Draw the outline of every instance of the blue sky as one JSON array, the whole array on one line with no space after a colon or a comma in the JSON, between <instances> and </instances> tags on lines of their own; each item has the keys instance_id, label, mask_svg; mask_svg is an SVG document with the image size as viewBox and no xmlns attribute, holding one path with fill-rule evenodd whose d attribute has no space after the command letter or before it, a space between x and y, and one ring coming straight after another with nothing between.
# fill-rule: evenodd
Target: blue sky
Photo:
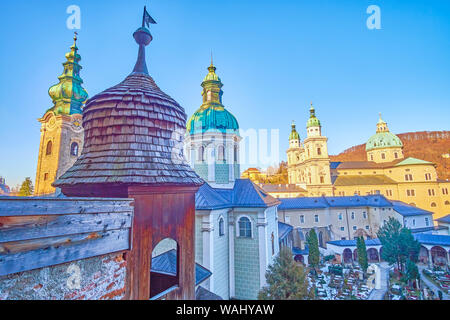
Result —
<instances>
[{"instance_id":1,"label":"blue sky","mask_svg":"<svg viewBox=\"0 0 450 320\"><path fill-rule=\"evenodd\" d=\"M52 104L47 92L61 73L64 56L72 42L73 31L66 28L67 6L74 4L81 7L81 28L78 42L84 86L91 96L121 81L132 71L138 51L131 34L141 24L142 8L145 4L158 24L152 27L153 43L146 49L149 70L161 89L178 101L190 116L201 104L200 84L206 73L212 49L218 73L224 84L224 104L237 118L242 129L280 129L280 158L284 160L291 120L296 120L301 137L305 137L305 125L310 101L314 102L325 135L329 137L329 154L336 154L351 146L364 142L374 133L379 111L395 133L428 130L448 130L450 115L450 1L383 1L379 0L361 1L218 0L88 1L0 1L0 118L2 122L0 129L0 175L6 177L8 185L14 186L28 176L35 178L40 126L37 120ZM381 8L381 30L368 30L366 8L373 3Z\"/></svg>"}]
</instances>

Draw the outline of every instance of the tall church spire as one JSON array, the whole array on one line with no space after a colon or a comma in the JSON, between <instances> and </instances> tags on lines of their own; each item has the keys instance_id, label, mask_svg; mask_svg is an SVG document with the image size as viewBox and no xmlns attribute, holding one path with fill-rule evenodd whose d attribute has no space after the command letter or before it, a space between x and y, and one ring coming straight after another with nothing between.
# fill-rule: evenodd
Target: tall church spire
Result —
<instances>
[{"instance_id":1,"label":"tall church spire","mask_svg":"<svg viewBox=\"0 0 450 320\"><path fill-rule=\"evenodd\" d=\"M82 114L82 106L88 97L88 94L82 86L83 81L80 76L80 71L82 68L79 63L81 57L78 53L78 48L76 44L78 37L75 31L73 45L69 48L72 50L65 55L67 61L63 63L64 69L63 74L58 77L59 83L51 87L48 92L53 102L54 106L49 109L55 113L55 115L62 114L69 115L79 113L77 114Z\"/></svg>"}]
</instances>

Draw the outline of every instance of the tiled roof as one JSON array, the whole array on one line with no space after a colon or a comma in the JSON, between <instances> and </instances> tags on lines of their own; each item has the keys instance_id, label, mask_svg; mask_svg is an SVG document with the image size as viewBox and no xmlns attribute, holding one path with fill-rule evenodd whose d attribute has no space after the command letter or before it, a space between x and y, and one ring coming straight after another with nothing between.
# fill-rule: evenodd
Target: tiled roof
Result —
<instances>
[{"instance_id":1,"label":"tiled roof","mask_svg":"<svg viewBox=\"0 0 450 320\"><path fill-rule=\"evenodd\" d=\"M200 188L197 192L195 198L195 204L197 210L207 210L227 208L232 204L218 192L207 183L206 183L200 187ZM224 194L224 192L221 193Z\"/></svg>"},{"instance_id":2,"label":"tiled roof","mask_svg":"<svg viewBox=\"0 0 450 320\"><path fill-rule=\"evenodd\" d=\"M394 210L403 216L410 216L427 215L431 215L434 213L429 211L425 210L419 208L405 203L400 201L392 200L390 201L393 205Z\"/></svg>"},{"instance_id":3,"label":"tiled roof","mask_svg":"<svg viewBox=\"0 0 450 320\"><path fill-rule=\"evenodd\" d=\"M351 161L341 162L335 167L340 170L345 169L380 169L392 167L396 164L402 161L400 160L394 160L396 161L382 163L378 163L370 161Z\"/></svg>"},{"instance_id":4,"label":"tiled roof","mask_svg":"<svg viewBox=\"0 0 450 320\"><path fill-rule=\"evenodd\" d=\"M443 217L436 220L439 222L448 223L450 223L450 214Z\"/></svg>"},{"instance_id":5,"label":"tiled roof","mask_svg":"<svg viewBox=\"0 0 450 320\"><path fill-rule=\"evenodd\" d=\"M356 247L356 240L352 239L354 240L342 240L330 241L326 243L338 246L349 247ZM374 246L381 245L381 243L379 239L377 238L375 239L366 239L365 242L366 246Z\"/></svg>"},{"instance_id":6,"label":"tiled roof","mask_svg":"<svg viewBox=\"0 0 450 320\"><path fill-rule=\"evenodd\" d=\"M196 210L209 210L235 207L258 208L267 208L278 204L281 202L268 194L258 186L248 179L236 179L233 189L211 188L213 187L203 185L198 191L196 195Z\"/></svg>"},{"instance_id":7,"label":"tiled roof","mask_svg":"<svg viewBox=\"0 0 450 320\"><path fill-rule=\"evenodd\" d=\"M422 244L435 245L437 245L450 246L450 236L444 235L438 235L430 234L420 233L418 234L413 234L414 238Z\"/></svg>"},{"instance_id":8,"label":"tiled roof","mask_svg":"<svg viewBox=\"0 0 450 320\"><path fill-rule=\"evenodd\" d=\"M431 162L419 159L414 158L412 157L408 157L408 158L395 165L396 166L412 165L419 164L434 164Z\"/></svg>"},{"instance_id":9,"label":"tiled roof","mask_svg":"<svg viewBox=\"0 0 450 320\"><path fill-rule=\"evenodd\" d=\"M343 162L330 162L330 169L334 169L338 168L338 166Z\"/></svg>"},{"instance_id":10,"label":"tiled roof","mask_svg":"<svg viewBox=\"0 0 450 320\"><path fill-rule=\"evenodd\" d=\"M174 184L179 185L202 185L203 181L186 162L182 154L186 120L185 110L172 98L160 90L152 77L147 74L147 68L145 64L145 55L139 54L135 69L126 79L119 84L96 95L87 101L83 111L84 146L81 154L73 166L53 184L58 187L86 186L90 184L106 184L114 187L140 184L149 185ZM140 28L135 34L140 47L149 43L141 43L146 39L151 41L151 37L145 28Z\"/></svg>"},{"instance_id":11,"label":"tiled roof","mask_svg":"<svg viewBox=\"0 0 450 320\"><path fill-rule=\"evenodd\" d=\"M217 300L223 300L221 297L202 287L203 286L198 286L198 287L196 290L196 300L208 301Z\"/></svg>"},{"instance_id":12,"label":"tiled roof","mask_svg":"<svg viewBox=\"0 0 450 320\"><path fill-rule=\"evenodd\" d=\"M261 184L259 185L264 191L269 192L306 192L306 190L300 187L295 184Z\"/></svg>"},{"instance_id":13,"label":"tiled roof","mask_svg":"<svg viewBox=\"0 0 450 320\"><path fill-rule=\"evenodd\" d=\"M281 203L279 207L278 208L279 210L298 209L309 209L322 208L326 208L329 206L324 197L300 197L298 198L290 198L280 199Z\"/></svg>"},{"instance_id":14,"label":"tiled roof","mask_svg":"<svg viewBox=\"0 0 450 320\"><path fill-rule=\"evenodd\" d=\"M411 229L412 234L413 233L423 233L432 231L436 231L448 229L448 227L444 226L432 226L430 227L417 228Z\"/></svg>"},{"instance_id":15,"label":"tiled roof","mask_svg":"<svg viewBox=\"0 0 450 320\"><path fill-rule=\"evenodd\" d=\"M384 175L353 175L349 176L343 175L339 175L334 182L334 186L343 186L366 185L376 185L397 184L394 180Z\"/></svg>"},{"instance_id":16,"label":"tiled roof","mask_svg":"<svg viewBox=\"0 0 450 320\"><path fill-rule=\"evenodd\" d=\"M374 195L360 196L354 195L356 196L334 197L308 197L290 198L280 199L281 203L278 208L279 210L300 209L318 209L332 207L390 207L393 205L382 195Z\"/></svg>"},{"instance_id":17,"label":"tiled roof","mask_svg":"<svg viewBox=\"0 0 450 320\"><path fill-rule=\"evenodd\" d=\"M290 225L285 223L279 222L278 223L278 230L279 238L282 239L288 235L293 229L293 226Z\"/></svg>"},{"instance_id":18,"label":"tiled roof","mask_svg":"<svg viewBox=\"0 0 450 320\"><path fill-rule=\"evenodd\" d=\"M154 272L166 274L175 276L177 272L177 257L176 250L171 250L152 258L152 262L151 271ZM196 262L195 269L195 285L197 285L209 278L212 274L210 271L197 263Z\"/></svg>"}]
</instances>

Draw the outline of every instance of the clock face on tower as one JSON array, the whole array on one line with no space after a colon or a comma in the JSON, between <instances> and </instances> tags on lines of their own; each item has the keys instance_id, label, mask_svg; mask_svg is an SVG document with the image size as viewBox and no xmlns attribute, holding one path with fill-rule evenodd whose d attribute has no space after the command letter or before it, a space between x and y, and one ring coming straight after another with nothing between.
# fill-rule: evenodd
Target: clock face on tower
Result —
<instances>
[{"instance_id":1,"label":"clock face on tower","mask_svg":"<svg viewBox=\"0 0 450 320\"><path fill-rule=\"evenodd\" d=\"M72 124L72 126L75 131L79 131L82 130L82 124L80 119L74 119L71 124Z\"/></svg>"}]
</instances>

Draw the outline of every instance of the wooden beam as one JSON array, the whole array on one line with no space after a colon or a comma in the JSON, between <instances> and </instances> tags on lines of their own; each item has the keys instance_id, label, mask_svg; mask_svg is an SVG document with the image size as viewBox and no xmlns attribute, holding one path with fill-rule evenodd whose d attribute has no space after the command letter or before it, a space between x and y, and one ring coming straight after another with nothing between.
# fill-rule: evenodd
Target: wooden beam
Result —
<instances>
[{"instance_id":1,"label":"wooden beam","mask_svg":"<svg viewBox=\"0 0 450 320\"><path fill-rule=\"evenodd\" d=\"M100 232L59 237L55 237L35 240L30 240L0 244L0 276L56 265L73 261L125 250L129 250L129 228L122 230L115 230L104 232Z\"/></svg>"},{"instance_id":2,"label":"wooden beam","mask_svg":"<svg viewBox=\"0 0 450 320\"><path fill-rule=\"evenodd\" d=\"M127 229L131 228L132 218L132 213L126 212L124 213L79 214L62 215L40 216L24 216L0 217L0 244L6 242L26 240L77 234L123 229Z\"/></svg>"},{"instance_id":3,"label":"wooden beam","mask_svg":"<svg viewBox=\"0 0 450 320\"><path fill-rule=\"evenodd\" d=\"M33 198L7 197L5 198L0 198L0 217L11 216L23 216L30 215L34 216L39 215L57 215L80 214L113 213L128 212L133 212L133 199L117 199L113 200L107 199L61 198Z\"/></svg>"}]
</instances>

